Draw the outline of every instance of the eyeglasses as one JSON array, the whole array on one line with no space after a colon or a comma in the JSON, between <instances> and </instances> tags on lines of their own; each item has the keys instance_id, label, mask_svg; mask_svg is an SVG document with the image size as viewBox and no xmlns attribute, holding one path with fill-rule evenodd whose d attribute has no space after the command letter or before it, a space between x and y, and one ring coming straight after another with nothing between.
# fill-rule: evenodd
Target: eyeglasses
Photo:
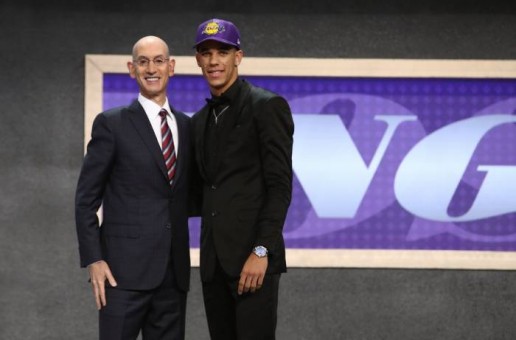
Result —
<instances>
[{"instance_id":1,"label":"eyeglasses","mask_svg":"<svg viewBox=\"0 0 516 340\"><path fill-rule=\"evenodd\" d=\"M142 58L135 60L133 60L138 66L144 68L148 67L151 61L153 62L156 67L159 67L165 65L168 61L170 59L163 57L157 57L152 60L150 60L146 58Z\"/></svg>"}]
</instances>

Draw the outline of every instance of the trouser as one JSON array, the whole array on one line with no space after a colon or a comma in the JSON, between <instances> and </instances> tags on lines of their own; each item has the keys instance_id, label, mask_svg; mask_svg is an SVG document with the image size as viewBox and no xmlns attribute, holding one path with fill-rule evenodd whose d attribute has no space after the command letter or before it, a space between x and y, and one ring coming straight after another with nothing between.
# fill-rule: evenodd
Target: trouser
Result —
<instances>
[{"instance_id":1,"label":"trouser","mask_svg":"<svg viewBox=\"0 0 516 340\"><path fill-rule=\"evenodd\" d=\"M204 301L211 340L274 340L277 320L277 310L280 274L266 275L261 288L254 293L249 292L238 296L237 291L239 277L229 277L222 269L218 263L212 280L202 283Z\"/></svg>"},{"instance_id":2,"label":"trouser","mask_svg":"<svg viewBox=\"0 0 516 340\"><path fill-rule=\"evenodd\" d=\"M99 340L135 340L141 331L142 339L149 340L183 340L185 336L186 292L179 290L176 285L171 267L168 266L164 280L160 286L154 289L142 291L132 290L126 290L110 287L106 287L106 306L99 311Z\"/></svg>"}]
</instances>

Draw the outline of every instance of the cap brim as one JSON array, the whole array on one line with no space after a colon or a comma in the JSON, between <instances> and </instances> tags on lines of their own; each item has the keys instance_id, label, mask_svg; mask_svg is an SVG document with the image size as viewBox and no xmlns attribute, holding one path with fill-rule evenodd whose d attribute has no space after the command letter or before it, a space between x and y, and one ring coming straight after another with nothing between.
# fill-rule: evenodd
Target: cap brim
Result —
<instances>
[{"instance_id":1,"label":"cap brim","mask_svg":"<svg viewBox=\"0 0 516 340\"><path fill-rule=\"evenodd\" d=\"M196 48L201 44L207 41L215 41L223 43L234 47L238 49L240 49L240 46L234 43L222 38L216 37L208 37L206 38L201 40L194 45L193 48Z\"/></svg>"}]
</instances>

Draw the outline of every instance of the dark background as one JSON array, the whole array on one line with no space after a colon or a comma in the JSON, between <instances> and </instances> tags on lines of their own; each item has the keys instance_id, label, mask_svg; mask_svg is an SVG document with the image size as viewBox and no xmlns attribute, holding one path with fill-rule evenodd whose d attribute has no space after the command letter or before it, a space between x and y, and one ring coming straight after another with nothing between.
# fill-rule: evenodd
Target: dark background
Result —
<instances>
[{"instance_id":1,"label":"dark background","mask_svg":"<svg viewBox=\"0 0 516 340\"><path fill-rule=\"evenodd\" d=\"M473 59L516 59L516 3L507 1L328 0L204 1L51 1L4 1L0 2L0 313L0 339L95 339L97 335L97 316L85 270L79 269L73 210L74 191L83 156L84 106L84 54L129 54L133 43L143 35L157 35L168 41L174 55L191 55L195 29L199 23L215 16L233 20L240 28L246 56L261 57ZM408 339L516 339L516 273L508 271L393 270L378 269L292 269L281 278L278 339ZM187 339L207 340L207 328L201 299L198 269L193 269L187 320Z\"/></svg>"}]
</instances>

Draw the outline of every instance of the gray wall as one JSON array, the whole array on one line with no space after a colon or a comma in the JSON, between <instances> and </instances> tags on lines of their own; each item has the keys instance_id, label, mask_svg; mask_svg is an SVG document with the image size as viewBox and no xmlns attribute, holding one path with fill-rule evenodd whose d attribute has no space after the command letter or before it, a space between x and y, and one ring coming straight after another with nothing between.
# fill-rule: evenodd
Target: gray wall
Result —
<instances>
[{"instance_id":1,"label":"gray wall","mask_svg":"<svg viewBox=\"0 0 516 340\"><path fill-rule=\"evenodd\" d=\"M97 332L96 313L85 270L79 269L73 213L73 197L83 152L84 54L128 54L134 41L144 35L155 34L168 41L176 55L190 55L194 31L199 22L214 16L228 18L240 25L246 55L266 57L414 58L516 59L516 6L499 1L413 1L405 0L363 1L337 0L226 1L223 5L217 2L184 0L163 2L107 1L3 1L0 5L0 186L0 339L95 339ZM516 339L516 272L485 271L331 269L292 269L282 278L278 339ZM206 323L202 306L198 270L194 269L188 307L188 339L207 339Z\"/></svg>"}]
</instances>

